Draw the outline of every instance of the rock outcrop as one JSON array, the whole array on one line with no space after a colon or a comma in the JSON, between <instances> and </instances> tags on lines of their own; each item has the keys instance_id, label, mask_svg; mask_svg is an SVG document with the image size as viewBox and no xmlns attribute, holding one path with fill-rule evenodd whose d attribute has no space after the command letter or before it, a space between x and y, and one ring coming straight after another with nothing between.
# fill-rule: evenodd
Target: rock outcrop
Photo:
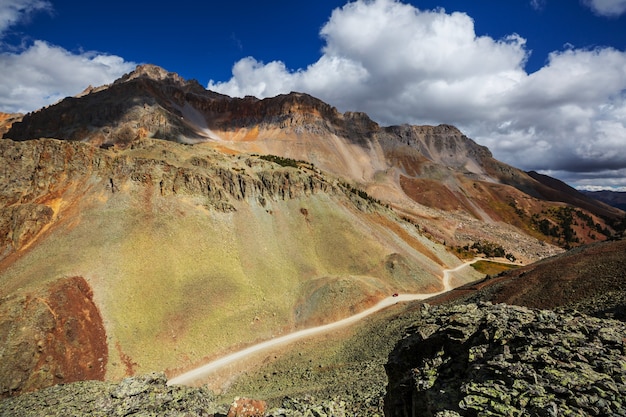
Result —
<instances>
[{"instance_id":1,"label":"rock outcrop","mask_svg":"<svg viewBox=\"0 0 626 417\"><path fill-rule=\"evenodd\" d=\"M597 319L577 313L569 314L560 311L536 310L499 304L469 304L456 306L423 307L421 322L410 328L391 354L386 368L389 380L385 403L386 416L464 416L487 415L509 416L536 415L540 416L583 415L626 416L626 367L625 346L626 324L618 321Z\"/></svg>"},{"instance_id":2,"label":"rock outcrop","mask_svg":"<svg viewBox=\"0 0 626 417\"><path fill-rule=\"evenodd\" d=\"M267 407L267 405L265 401L237 397L230 406L226 417L264 417Z\"/></svg>"},{"instance_id":3,"label":"rock outcrop","mask_svg":"<svg viewBox=\"0 0 626 417\"><path fill-rule=\"evenodd\" d=\"M308 397L303 399L285 398L280 406L269 409L264 401L245 398L236 398L230 405L218 403L213 393L205 388L195 388L178 385L169 386L164 374L155 372L149 374L127 378L118 383L94 381L85 381L59 385L17 397L0 400L0 416L23 417L53 416L96 417L123 417L132 415L151 416L171 416L204 417L222 416L235 417L304 417L308 416L327 417L344 417L348 415L345 403L339 400L316 401Z\"/></svg>"},{"instance_id":4,"label":"rock outcrop","mask_svg":"<svg viewBox=\"0 0 626 417\"><path fill-rule=\"evenodd\" d=\"M157 416L189 416L208 417L220 412L225 415L224 408L220 408L212 401L213 395L205 389L166 385L167 380L164 374L154 373L134 378L127 378L117 384L105 382L89 381L60 385L0 402L0 415L17 417L54 416L70 416L118 417L132 415Z\"/></svg>"},{"instance_id":5,"label":"rock outcrop","mask_svg":"<svg viewBox=\"0 0 626 417\"><path fill-rule=\"evenodd\" d=\"M12 253L25 247L43 230L51 224L58 213L54 210L55 202L59 202L68 189L87 189L96 184L114 194L126 183L139 184L164 197L178 194L205 197L207 206L220 211L234 211L233 201L254 200L262 203L274 199L286 200L321 192L332 194L338 191L338 186L327 181L308 164L303 164L303 169L285 168L253 156L243 159L233 158L213 152L203 155L199 152L182 161L175 153L183 146L147 139L135 142L131 148L121 152L98 148L79 142L42 139L36 141L16 142L9 140L0 141L1 174L5 180L0 185L0 260ZM296 161L291 161L297 167Z\"/></svg>"}]
</instances>

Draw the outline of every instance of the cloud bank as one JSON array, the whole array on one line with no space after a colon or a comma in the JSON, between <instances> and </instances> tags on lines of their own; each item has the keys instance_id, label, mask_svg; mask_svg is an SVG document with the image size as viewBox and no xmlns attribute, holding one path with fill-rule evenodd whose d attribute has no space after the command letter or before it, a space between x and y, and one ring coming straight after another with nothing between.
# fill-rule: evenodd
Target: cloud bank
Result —
<instances>
[{"instance_id":1,"label":"cloud bank","mask_svg":"<svg viewBox=\"0 0 626 417\"><path fill-rule=\"evenodd\" d=\"M616 17L626 13L626 0L583 0L583 4L589 7L592 11L598 15L602 16L611 17Z\"/></svg>"},{"instance_id":2,"label":"cloud bank","mask_svg":"<svg viewBox=\"0 0 626 417\"><path fill-rule=\"evenodd\" d=\"M480 143L489 147L497 158L523 169L555 172L559 178L580 186L597 184L598 172L608 185L626 185L626 53L612 48L567 49L551 53L545 66L533 73L527 73L524 68L528 54L523 36L513 33L502 39L476 35L473 18L463 13L447 13L443 10L421 10L395 0L358 0L335 10L319 32L325 42L321 58L304 69L290 70L280 61L262 63L249 56L234 64L232 78L224 82L209 81L209 89L233 96L253 95L267 97L291 91L305 91L343 110L363 110L381 124L454 124ZM625 1L594 0L587 3L595 10L611 10L616 13Z\"/></svg>"},{"instance_id":3,"label":"cloud bank","mask_svg":"<svg viewBox=\"0 0 626 417\"><path fill-rule=\"evenodd\" d=\"M97 52L85 52L75 53L40 40L36 40L27 46L12 46L1 43L2 36L12 26L22 21L37 11L53 11L50 2L39 0L1 0L0 5L0 75L0 112L28 112L50 104L68 96L76 95L90 85L100 85L109 83L135 68L136 63L128 62L120 57Z\"/></svg>"}]
</instances>

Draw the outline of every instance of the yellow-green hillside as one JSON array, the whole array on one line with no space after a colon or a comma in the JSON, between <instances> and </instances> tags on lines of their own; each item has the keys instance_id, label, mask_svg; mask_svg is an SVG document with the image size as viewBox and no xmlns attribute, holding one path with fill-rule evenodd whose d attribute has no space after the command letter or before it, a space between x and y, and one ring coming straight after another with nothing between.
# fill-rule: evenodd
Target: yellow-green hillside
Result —
<instances>
[{"instance_id":1,"label":"yellow-green hillside","mask_svg":"<svg viewBox=\"0 0 626 417\"><path fill-rule=\"evenodd\" d=\"M0 277L6 289L33 286L62 277L83 276L91 285L107 331L109 351L107 377L115 379L127 373L166 369L184 369L214 355L298 328L347 316L394 292L424 292L441 290L441 268L459 263L445 249L421 236L413 225L398 220L390 210L364 200L337 185L328 185L330 191L293 192L322 174L301 168L283 167L248 156L244 169L229 161L236 169L222 169L212 154L188 156L191 146L150 144L143 149L118 152L106 166L114 167L105 175L98 170L80 178L80 186L66 187L57 199L53 223L26 248L13 255ZM206 181L210 193L196 191L190 183ZM149 159L155 152L168 155L166 165ZM260 184L258 178L278 179L282 185ZM180 170L185 170L187 186L181 187ZM67 182L76 181L76 175L69 172ZM120 174L120 167L137 167ZM171 173L178 170L178 176L172 180Z\"/></svg>"}]
</instances>

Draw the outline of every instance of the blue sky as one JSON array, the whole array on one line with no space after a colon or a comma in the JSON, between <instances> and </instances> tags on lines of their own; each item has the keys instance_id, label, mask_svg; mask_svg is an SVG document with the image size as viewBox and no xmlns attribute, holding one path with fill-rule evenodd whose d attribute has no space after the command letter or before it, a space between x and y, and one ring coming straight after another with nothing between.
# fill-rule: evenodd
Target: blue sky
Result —
<instances>
[{"instance_id":1,"label":"blue sky","mask_svg":"<svg viewBox=\"0 0 626 417\"><path fill-rule=\"evenodd\" d=\"M208 2L181 0L164 6L146 0L95 2L60 0L0 0L0 112L28 112L84 90L89 85L107 84L141 63L152 63L197 81L209 88L232 96L253 95L263 98L291 91L305 91L343 110L365 111L380 124L453 124L481 144L488 146L497 158L517 167L542 171L579 187L626 187L626 0L430 0L416 1L380 0L297 2L292 0Z\"/></svg>"}]
</instances>

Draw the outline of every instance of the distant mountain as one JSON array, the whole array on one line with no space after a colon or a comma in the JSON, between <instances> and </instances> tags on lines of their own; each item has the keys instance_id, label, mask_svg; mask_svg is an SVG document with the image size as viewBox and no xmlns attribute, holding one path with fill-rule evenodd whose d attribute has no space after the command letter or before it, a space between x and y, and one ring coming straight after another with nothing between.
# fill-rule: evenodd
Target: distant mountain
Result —
<instances>
[{"instance_id":1,"label":"distant mountain","mask_svg":"<svg viewBox=\"0 0 626 417\"><path fill-rule=\"evenodd\" d=\"M598 191L584 191L580 191L589 197L607 204L620 209L621 210L626 210L626 192L619 192L606 190Z\"/></svg>"},{"instance_id":2,"label":"distant mountain","mask_svg":"<svg viewBox=\"0 0 626 417\"><path fill-rule=\"evenodd\" d=\"M566 248L606 240L620 234L624 212L587 197L551 178L525 172L494 159L490 151L451 126L380 126L363 113L341 112L314 97L296 92L266 99L229 97L205 90L202 86L156 66L144 65L109 85L89 88L79 95L23 116L4 117L4 134L0 144L0 341L0 395L91 377L109 379L155 370L166 370L170 375L240 346L296 329L335 320L363 309L395 292L433 292L442 289L442 270L457 265L460 258L477 255L504 256L527 263L560 253ZM458 285L480 278L479 273L464 273L454 277ZM60 353L65 345L95 347L71 350L66 357ZM67 299L77 300L80 310L65 308ZM94 330L84 340L76 337L88 327Z\"/></svg>"},{"instance_id":3,"label":"distant mountain","mask_svg":"<svg viewBox=\"0 0 626 417\"><path fill-rule=\"evenodd\" d=\"M579 191L559 180L530 170L528 174L546 187L537 190L543 198L556 201L562 201L591 211L600 216L609 218L613 216L615 212L608 207L602 205L598 205L598 201L606 202L598 199L590 198L589 194Z\"/></svg>"}]
</instances>

